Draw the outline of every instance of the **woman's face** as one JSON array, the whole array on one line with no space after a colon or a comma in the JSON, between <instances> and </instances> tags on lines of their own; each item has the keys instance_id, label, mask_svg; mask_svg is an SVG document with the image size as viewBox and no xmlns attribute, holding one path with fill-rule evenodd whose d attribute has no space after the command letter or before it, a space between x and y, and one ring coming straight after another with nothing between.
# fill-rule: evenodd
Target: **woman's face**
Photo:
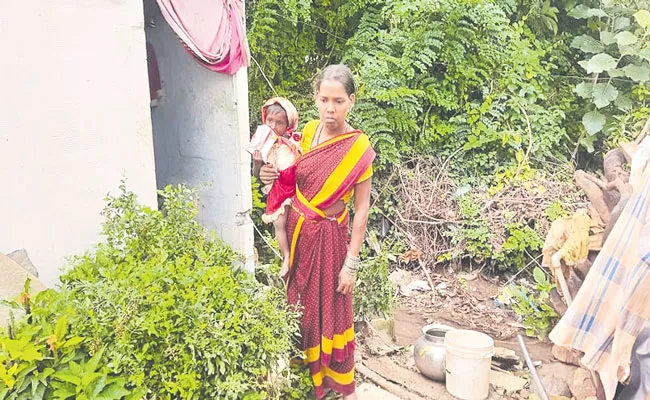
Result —
<instances>
[{"instance_id":1,"label":"woman's face","mask_svg":"<svg viewBox=\"0 0 650 400\"><path fill-rule=\"evenodd\" d=\"M288 123L288 119L285 111L279 111L274 113L270 113L266 115L266 125L275 131L278 135L282 136L287 133Z\"/></svg>"},{"instance_id":2,"label":"woman's face","mask_svg":"<svg viewBox=\"0 0 650 400\"><path fill-rule=\"evenodd\" d=\"M325 80L321 82L318 92L316 94L316 102L320 117L322 123L329 128L337 128L345 125L345 120L350 108L354 105L355 95L348 95L342 83L332 80Z\"/></svg>"}]
</instances>

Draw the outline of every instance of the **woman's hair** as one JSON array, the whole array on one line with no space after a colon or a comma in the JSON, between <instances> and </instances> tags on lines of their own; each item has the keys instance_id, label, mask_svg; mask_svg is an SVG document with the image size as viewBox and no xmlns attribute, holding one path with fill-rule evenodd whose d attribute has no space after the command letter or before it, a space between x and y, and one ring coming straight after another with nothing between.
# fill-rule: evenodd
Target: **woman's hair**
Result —
<instances>
[{"instance_id":1,"label":"woman's hair","mask_svg":"<svg viewBox=\"0 0 650 400\"><path fill-rule=\"evenodd\" d=\"M342 84L344 87L348 96L356 93L356 87L353 75L349 67L343 64L337 64L333 65L330 65L323 69L316 77L314 84L315 93L319 91L322 82L327 80L336 81Z\"/></svg>"}]
</instances>

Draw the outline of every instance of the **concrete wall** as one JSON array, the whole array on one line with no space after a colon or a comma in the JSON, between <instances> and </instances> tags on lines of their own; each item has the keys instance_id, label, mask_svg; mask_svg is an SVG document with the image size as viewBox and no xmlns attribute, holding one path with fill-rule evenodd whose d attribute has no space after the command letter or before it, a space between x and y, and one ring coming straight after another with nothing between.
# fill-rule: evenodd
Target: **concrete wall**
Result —
<instances>
[{"instance_id":1,"label":"concrete wall","mask_svg":"<svg viewBox=\"0 0 650 400\"><path fill-rule=\"evenodd\" d=\"M249 139L247 73L243 68L234 76L211 72L196 63L167 24L161 14L155 0L145 0L146 34L156 53L164 94L152 111L157 182L159 189L169 184L185 183L199 189L201 208L199 219L204 225L246 256L248 269L252 268L253 250L253 228L248 213L252 206L250 183L250 156L243 150Z\"/></svg>"},{"instance_id":2,"label":"concrete wall","mask_svg":"<svg viewBox=\"0 0 650 400\"><path fill-rule=\"evenodd\" d=\"M65 257L82 252L98 241L104 196L111 190L116 189L123 175L128 178L128 187L139 195L143 203L156 205L154 159L150 117L142 2L135 0L60 0L56 1L24 1L4 2L0 18L0 47L4 51L0 67L0 189L0 253L25 247L45 284L54 285Z\"/></svg>"}]
</instances>

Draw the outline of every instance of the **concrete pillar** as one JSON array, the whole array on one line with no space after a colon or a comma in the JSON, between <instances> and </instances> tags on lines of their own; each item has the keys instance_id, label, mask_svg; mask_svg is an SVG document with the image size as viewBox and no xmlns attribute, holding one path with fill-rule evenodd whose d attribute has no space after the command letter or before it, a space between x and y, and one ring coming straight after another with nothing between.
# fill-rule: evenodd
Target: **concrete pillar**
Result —
<instances>
[{"instance_id":1,"label":"concrete pillar","mask_svg":"<svg viewBox=\"0 0 650 400\"><path fill-rule=\"evenodd\" d=\"M243 68L234 76L212 72L200 66L184 48L182 44L161 15L155 0L145 0L146 36L156 54L163 87L163 96L152 110L157 180L158 189L170 184L184 183L199 189L201 211L199 218L201 223L246 257L247 270L253 270L253 226L248 214L252 206L250 168L250 156L244 149L249 140L247 70Z\"/></svg>"}]
</instances>

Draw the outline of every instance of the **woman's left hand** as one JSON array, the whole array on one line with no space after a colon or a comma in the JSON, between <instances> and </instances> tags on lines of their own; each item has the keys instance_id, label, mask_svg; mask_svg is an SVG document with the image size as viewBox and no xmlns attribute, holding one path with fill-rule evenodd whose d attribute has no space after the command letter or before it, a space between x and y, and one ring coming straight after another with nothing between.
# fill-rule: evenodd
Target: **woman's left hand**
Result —
<instances>
[{"instance_id":1,"label":"woman's left hand","mask_svg":"<svg viewBox=\"0 0 650 400\"><path fill-rule=\"evenodd\" d=\"M339 275L339 281L337 289L337 292L345 295L352 294L356 281L356 274L351 274L342 269Z\"/></svg>"}]
</instances>

